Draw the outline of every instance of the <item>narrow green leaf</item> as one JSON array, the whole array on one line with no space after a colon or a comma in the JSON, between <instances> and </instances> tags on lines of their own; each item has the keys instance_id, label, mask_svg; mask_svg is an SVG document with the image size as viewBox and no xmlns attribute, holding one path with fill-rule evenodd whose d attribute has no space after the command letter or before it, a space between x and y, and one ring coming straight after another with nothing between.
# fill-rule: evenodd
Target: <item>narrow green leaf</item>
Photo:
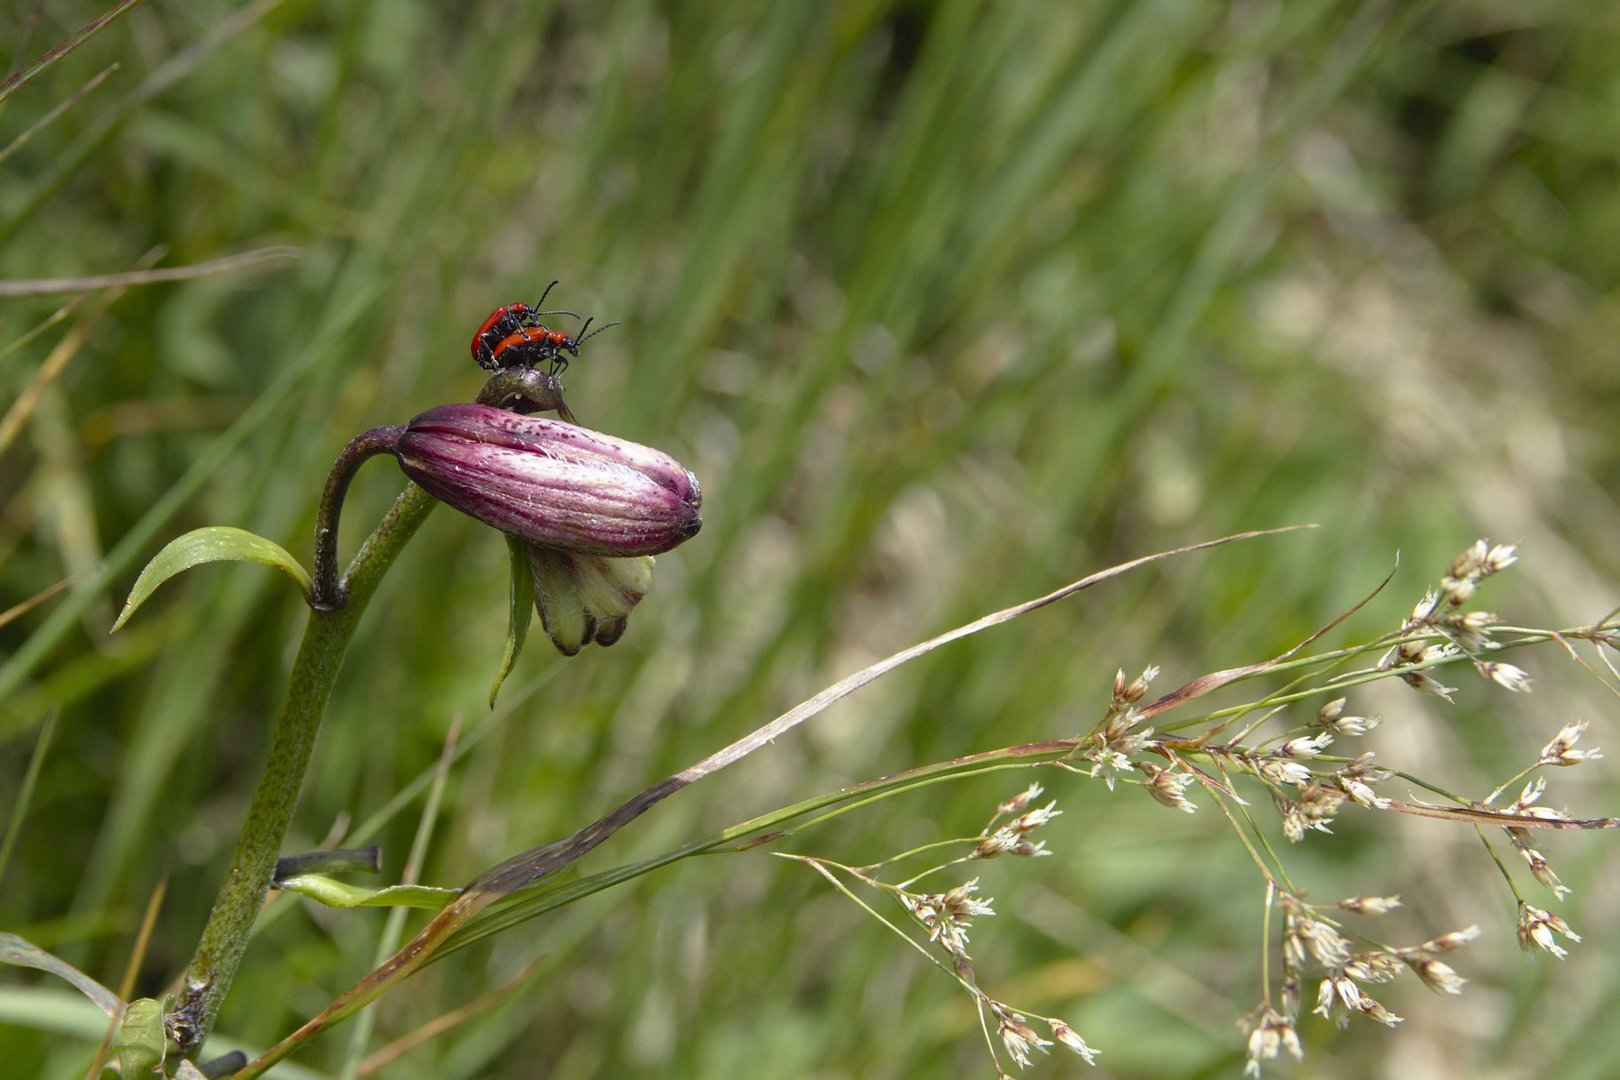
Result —
<instances>
[{"instance_id":1,"label":"narrow green leaf","mask_svg":"<svg viewBox=\"0 0 1620 1080\"><path fill-rule=\"evenodd\" d=\"M75 987L110 1017L117 1015L123 1005L118 996L89 976L51 954L14 934L0 932L0 962L45 971L63 979Z\"/></svg>"},{"instance_id":2,"label":"narrow green leaf","mask_svg":"<svg viewBox=\"0 0 1620 1080\"><path fill-rule=\"evenodd\" d=\"M30 805L37 780L54 734L58 713L53 711L48 716L42 728L10 815L3 838L0 838L0 880L3 880L12 849Z\"/></svg>"},{"instance_id":3,"label":"narrow green leaf","mask_svg":"<svg viewBox=\"0 0 1620 1080\"><path fill-rule=\"evenodd\" d=\"M489 707L494 710L499 691L515 664L523 648L534 609L533 578L524 542L511 536L507 536L511 568L511 581L509 593L509 628L503 657L489 695Z\"/></svg>"},{"instance_id":4,"label":"narrow green leaf","mask_svg":"<svg viewBox=\"0 0 1620 1080\"><path fill-rule=\"evenodd\" d=\"M302 895L333 908L371 907L409 907L435 911L440 909L458 894L458 889L413 885L398 885L375 889L350 884L320 874L304 874L277 882L277 888Z\"/></svg>"},{"instance_id":5,"label":"narrow green leaf","mask_svg":"<svg viewBox=\"0 0 1620 1080\"><path fill-rule=\"evenodd\" d=\"M204 563L219 561L251 561L281 569L297 583L307 603L311 596L311 577L299 562L281 546L268 539L238 528L227 526L215 526L194 530L170 542L143 568L112 630L118 630L161 584L183 571Z\"/></svg>"}]
</instances>

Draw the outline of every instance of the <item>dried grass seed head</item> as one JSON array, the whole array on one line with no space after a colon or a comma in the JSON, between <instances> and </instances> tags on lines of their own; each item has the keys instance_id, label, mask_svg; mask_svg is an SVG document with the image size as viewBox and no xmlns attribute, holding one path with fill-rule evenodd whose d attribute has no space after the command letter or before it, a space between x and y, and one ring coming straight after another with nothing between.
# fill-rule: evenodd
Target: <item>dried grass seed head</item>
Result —
<instances>
[{"instance_id":1,"label":"dried grass seed head","mask_svg":"<svg viewBox=\"0 0 1620 1080\"><path fill-rule=\"evenodd\" d=\"M1579 720L1563 727L1554 738L1542 748L1537 764L1565 767L1573 766L1585 761L1598 760L1604 756L1600 748L1595 747L1583 750L1573 749L1590 724L1585 720Z\"/></svg>"},{"instance_id":2,"label":"dried grass seed head","mask_svg":"<svg viewBox=\"0 0 1620 1080\"><path fill-rule=\"evenodd\" d=\"M1025 1021L1023 1016L998 1004L993 1007L998 1020L997 1033L1009 1055L1021 1068L1026 1068L1032 1063L1028 1053L1032 1050L1038 1050L1043 1054L1048 1053L1047 1048L1053 1045L1052 1041L1042 1038Z\"/></svg>"},{"instance_id":3,"label":"dried grass seed head","mask_svg":"<svg viewBox=\"0 0 1620 1080\"><path fill-rule=\"evenodd\" d=\"M1575 943L1579 943L1583 940L1563 919L1545 910L1520 900L1517 921L1518 938L1522 949L1529 951L1533 945L1561 960L1567 957L1567 951L1557 944L1554 934L1558 934Z\"/></svg>"},{"instance_id":4,"label":"dried grass seed head","mask_svg":"<svg viewBox=\"0 0 1620 1080\"><path fill-rule=\"evenodd\" d=\"M1295 1027L1287 1018L1273 1010L1267 1009L1257 1020L1248 1025L1247 1060L1243 1072L1244 1076L1257 1078L1261 1076L1263 1063L1275 1060L1284 1048L1298 1061L1303 1061L1303 1049Z\"/></svg>"},{"instance_id":5,"label":"dried grass seed head","mask_svg":"<svg viewBox=\"0 0 1620 1080\"><path fill-rule=\"evenodd\" d=\"M1336 906L1344 910L1371 916L1383 915L1396 908L1402 906L1399 894L1385 897L1359 896L1347 898L1339 901Z\"/></svg>"},{"instance_id":6,"label":"dried grass seed head","mask_svg":"<svg viewBox=\"0 0 1620 1080\"><path fill-rule=\"evenodd\" d=\"M1146 779L1142 785L1154 799L1162 805L1188 813L1194 813L1198 807L1185 796L1186 788L1195 782L1196 778L1193 774L1162 767L1150 762L1144 762L1141 767Z\"/></svg>"}]
</instances>

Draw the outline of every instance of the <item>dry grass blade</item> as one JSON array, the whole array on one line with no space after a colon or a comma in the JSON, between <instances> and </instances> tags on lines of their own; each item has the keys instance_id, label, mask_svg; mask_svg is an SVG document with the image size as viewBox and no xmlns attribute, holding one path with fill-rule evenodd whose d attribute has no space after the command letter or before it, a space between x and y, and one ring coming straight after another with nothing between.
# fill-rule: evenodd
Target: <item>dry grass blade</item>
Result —
<instances>
[{"instance_id":1,"label":"dry grass blade","mask_svg":"<svg viewBox=\"0 0 1620 1080\"><path fill-rule=\"evenodd\" d=\"M357 1076L368 1076L424 1043L477 1016L498 1004L531 980L551 957L541 956L532 961L515 977L508 982L482 995L463 1006L445 1013L413 1030L408 1034L381 1048L363 1060L357 1068Z\"/></svg>"},{"instance_id":2,"label":"dry grass blade","mask_svg":"<svg viewBox=\"0 0 1620 1080\"><path fill-rule=\"evenodd\" d=\"M1223 544L1313 527L1294 526L1281 529L1247 532L1135 559L1089 576L1043 596L985 616L895 654L845 678L739 740L638 794L613 812L565 840L527 851L485 872L469 884L460 903L486 894L485 904L552 872L580 857L642 813L675 792L724 769L770 743L843 698L888 673L947 644L1057 602L1147 564Z\"/></svg>"},{"instance_id":3,"label":"dry grass blade","mask_svg":"<svg viewBox=\"0 0 1620 1080\"><path fill-rule=\"evenodd\" d=\"M137 286L189 280L219 274L239 271L271 263L296 261L301 255L301 249L286 245L278 245L240 253L190 265L92 276L0 282L0 299L86 291L104 288Z\"/></svg>"},{"instance_id":4,"label":"dry grass blade","mask_svg":"<svg viewBox=\"0 0 1620 1080\"><path fill-rule=\"evenodd\" d=\"M1464 807L1444 807L1390 800L1383 809L1415 816L1470 823L1515 828L1533 828L1567 830L1591 830L1620 828L1620 818L1596 818L1584 819L1540 817L1523 814Z\"/></svg>"},{"instance_id":5,"label":"dry grass blade","mask_svg":"<svg viewBox=\"0 0 1620 1080\"><path fill-rule=\"evenodd\" d=\"M34 79L53 64L64 57L137 4L140 0L124 0L113 9L75 32L45 54L0 84L0 101L4 101L13 92Z\"/></svg>"},{"instance_id":6,"label":"dry grass blade","mask_svg":"<svg viewBox=\"0 0 1620 1080\"><path fill-rule=\"evenodd\" d=\"M124 292L120 288L107 294L63 338L50 353L11 407L0 420L0 453L4 453L30 418L46 390L62 374L81 348L99 319ZM161 250L154 250L142 258L147 265L161 257Z\"/></svg>"},{"instance_id":7,"label":"dry grass blade","mask_svg":"<svg viewBox=\"0 0 1620 1080\"><path fill-rule=\"evenodd\" d=\"M0 613L0 627L3 627L23 615L59 592L78 583L83 577L70 577L57 582Z\"/></svg>"}]
</instances>

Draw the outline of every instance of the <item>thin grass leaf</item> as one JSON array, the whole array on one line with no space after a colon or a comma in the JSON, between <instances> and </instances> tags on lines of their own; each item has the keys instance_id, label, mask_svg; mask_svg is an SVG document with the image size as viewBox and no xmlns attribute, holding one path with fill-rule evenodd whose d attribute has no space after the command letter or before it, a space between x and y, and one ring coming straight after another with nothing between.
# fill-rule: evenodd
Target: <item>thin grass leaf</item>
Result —
<instances>
[{"instance_id":1,"label":"thin grass leaf","mask_svg":"<svg viewBox=\"0 0 1620 1080\"><path fill-rule=\"evenodd\" d=\"M30 807L38 777L50 747L59 714L53 711L46 718L32 753L22 782L18 788L15 800L11 808L3 840L0 840L0 881L4 880L16 839Z\"/></svg>"},{"instance_id":2,"label":"thin grass leaf","mask_svg":"<svg viewBox=\"0 0 1620 1080\"><path fill-rule=\"evenodd\" d=\"M80 100L104 83L121 65L114 63L103 70L89 80L86 84L55 106L36 122L12 139L4 148L0 148L0 165L4 162L9 156L22 148L37 134L63 115Z\"/></svg>"}]
</instances>

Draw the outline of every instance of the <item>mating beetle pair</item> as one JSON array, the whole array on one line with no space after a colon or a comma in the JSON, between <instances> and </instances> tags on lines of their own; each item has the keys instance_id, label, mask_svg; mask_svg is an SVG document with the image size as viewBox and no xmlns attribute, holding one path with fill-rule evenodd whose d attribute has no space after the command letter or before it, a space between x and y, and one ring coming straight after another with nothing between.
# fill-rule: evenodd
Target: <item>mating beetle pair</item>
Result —
<instances>
[{"instance_id":1,"label":"mating beetle pair","mask_svg":"<svg viewBox=\"0 0 1620 1080\"><path fill-rule=\"evenodd\" d=\"M514 367L534 367L541 363L550 363L553 376L566 369L570 355L577 358L580 345L590 337L618 323L607 324L588 334L591 320L587 319L578 334L572 336L561 330L551 329L538 322L541 317L552 315L567 315L578 318L577 314L565 310L537 311L557 282L553 281L534 306L520 302L496 308L484 321L471 340L471 355L481 368L491 371Z\"/></svg>"}]
</instances>

